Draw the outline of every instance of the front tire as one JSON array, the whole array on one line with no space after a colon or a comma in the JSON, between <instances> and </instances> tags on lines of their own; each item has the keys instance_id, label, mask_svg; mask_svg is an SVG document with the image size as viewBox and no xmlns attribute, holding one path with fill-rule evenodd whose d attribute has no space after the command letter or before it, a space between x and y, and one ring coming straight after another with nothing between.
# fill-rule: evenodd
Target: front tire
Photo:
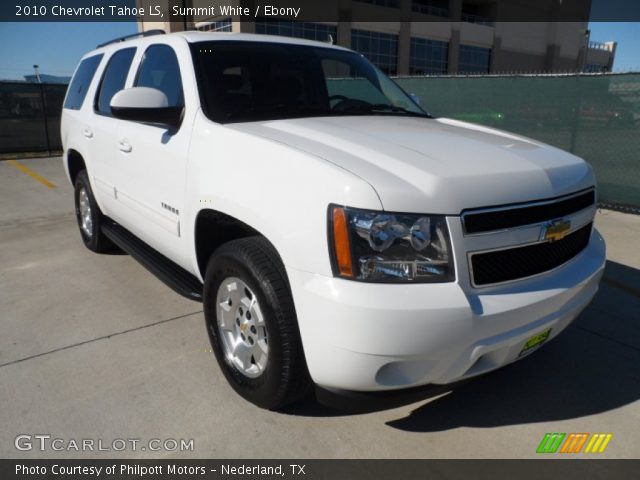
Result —
<instances>
[{"instance_id":1,"label":"front tire","mask_svg":"<svg viewBox=\"0 0 640 480\"><path fill-rule=\"evenodd\" d=\"M74 193L76 217L83 242L88 249L94 252L99 253L110 251L114 248L113 244L102 232L101 227L104 217L94 197L86 170L82 170L77 176L74 188Z\"/></svg>"},{"instance_id":2,"label":"front tire","mask_svg":"<svg viewBox=\"0 0 640 480\"><path fill-rule=\"evenodd\" d=\"M260 407L273 410L280 409L301 399L310 391L311 383L305 360L292 297L283 264L273 246L264 237L250 237L232 241L220 247L209 260L204 283L204 306L205 320L213 351L228 382L242 397Z\"/></svg>"}]
</instances>

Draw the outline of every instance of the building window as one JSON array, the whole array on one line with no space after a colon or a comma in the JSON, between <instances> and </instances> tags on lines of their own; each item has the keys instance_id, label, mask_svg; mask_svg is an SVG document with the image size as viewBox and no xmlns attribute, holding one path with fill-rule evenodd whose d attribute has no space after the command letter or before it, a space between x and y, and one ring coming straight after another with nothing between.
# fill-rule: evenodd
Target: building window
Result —
<instances>
[{"instance_id":1,"label":"building window","mask_svg":"<svg viewBox=\"0 0 640 480\"><path fill-rule=\"evenodd\" d=\"M226 18L218 21L213 21L206 24L201 25L196 28L199 31L224 32L232 32L232 22L230 18Z\"/></svg>"},{"instance_id":2,"label":"building window","mask_svg":"<svg viewBox=\"0 0 640 480\"><path fill-rule=\"evenodd\" d=\"M459 73L488 73L490 68L491 49L465 45L460 45L459 50L459 65L458 69Z\"/></svg>"},{"instance_id":3,"label":"building window","mask_svg":"<svg viewBox=\"0 0 640 480\"><path fill-rule=\"evenodd\" d=\"M275 35L293 37L326 42L331 37L335 43L337 35L337 26L306 22L282 21L270 21L260 20L255 22L255 29L256 33L263 34Z\"/></svg>"},{"instance_id":4,"label":"building window","mask_svg":"<svg viewBox=\"0 0 640 480\"><path fill-rule=\"evenodd\" d=\"M428 15L443 17L449 17L449 0L412 0L412 11Z\"/></svg>"},{"instance_id":5,"label":"building window","mask_svg":"<svg viewBox=\"0 0 640 480\"><path fill-rule=\"evenodd\" d=\"M354 0L361 3L365 3L392 8L399 8L399 6L400 0Z\"/></svg>"},{"instance_id":6,"label":"building window","mask_svg":"<svg viewBox=\"0 0 640 480\"><path fill-rule=\"evenodd\" d=\"M448 61L448 42L439 41L412 37L410 49L410 74L415 75L419 75L442 74L447 73Z\"/></svg>"},{"instance_id":7,"label":"building window","mask_svg":"<svg viewBox=\"0 0 640 480\"><path fill-rule=\"evenodd\" d=\"M353 29L351 35L351 48L363 54L373 63L385 73L394 76L397 72L398 40L398 35L376 32Z\"/></svg>"}]
</instances>

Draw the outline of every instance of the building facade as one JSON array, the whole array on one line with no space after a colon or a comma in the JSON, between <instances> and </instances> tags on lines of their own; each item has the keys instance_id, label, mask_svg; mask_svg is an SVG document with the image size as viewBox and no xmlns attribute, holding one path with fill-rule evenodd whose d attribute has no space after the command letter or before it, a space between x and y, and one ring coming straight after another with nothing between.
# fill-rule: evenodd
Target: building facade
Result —
<instances>
[{"instance_id":1,"label":"building facade","mask_svg":"<svg viewBox=\"0 0 640 480\"><path fill-rule=\"evenodd\" d=\"M297 37L323 41L331 41L362 53L389 75L420 75L555 72L593 72L612 71L616 47L615 42L600 43L591 41L587 22L557 22L558 0L411 0L336 0L328 3L326 8L337 8L335 18L345 18L350 20L335 22L294 21L262 18L255 21L245 21L240 16L185 16L180 22L139 22L140 31L159 28L169 31L192 29L208 31L259 33ZM536 18L547 21L526 22L501 21L511 17L510 10L515 2L536 11ZM353 19L379 17L386 21L357 21ZM198 0L185 0L185 5L198 6ZM151 0L137 0L138 5L143 6ZM590 1L581 3L588 13ZM247 2L235 0L239 6Z\"/></svg>"}]
</instances>

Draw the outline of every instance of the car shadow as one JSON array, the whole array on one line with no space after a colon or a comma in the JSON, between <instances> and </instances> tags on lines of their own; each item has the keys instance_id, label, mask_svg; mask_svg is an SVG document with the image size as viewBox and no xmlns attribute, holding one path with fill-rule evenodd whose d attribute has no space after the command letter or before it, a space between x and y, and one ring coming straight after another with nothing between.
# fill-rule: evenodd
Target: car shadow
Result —
<instances>
[{"instance_id":1,"label":"car shadow","mask_svg":"<svg viewBox=\"0 0 640 480\"><path fill-rule=\"evenodd\" d=\"M441 388L425 394L420 398L410 397L404 405L418 401L424 402L404 417L387 422L390 427L411 432L435 432L464 427L486 428L518 424L564 420L597 414L618 408L640 399L640 315L640 271L608 260L600 290L590 305L562 335L528 358L496 371L449 388ZM287 410L289 414L309 416L326 416L349 415L387 409L387 404L375 409L368 405L360 412L335 410L309 401ZM397 402L390 407L401 406Z\"/></svg>"}]
</instances>

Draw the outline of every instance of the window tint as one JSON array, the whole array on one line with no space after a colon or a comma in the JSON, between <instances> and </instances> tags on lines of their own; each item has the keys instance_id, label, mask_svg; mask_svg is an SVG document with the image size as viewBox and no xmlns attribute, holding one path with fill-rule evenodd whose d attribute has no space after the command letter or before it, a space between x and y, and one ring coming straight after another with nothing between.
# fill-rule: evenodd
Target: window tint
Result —
<instances>
[{"instance_id":1,"label":"window tint","mask_svg":"<svg viewBox=\"0 0 640 480\"><path fill-rule=\"evenodd\" d=\"M110 115L111 113L110 103L113 96L124 87L129 69L136 50L135 48L128 48L119 51L112 55L107 66L103 76L96 103L96 111Z\"/></svg>"},{"instance_id":2,"label":"window tint","mask_svg":"<svg viewBox=\"0 0 640 480\"><path fill-rule=\"evenodd\" d=\"M262 120L267 119L349 115L401 115L428 116L406 93L362 56L355 53L331 48L288 44L241 41L194 42L191 47L205 114L215 121L223 123Z\"/></svg>"},{"instance_id":3,"label":"window tint","mask_svg":"<svg viewBox=\"0 0 640 480\"><path fill-rule=\"evenodd\" d=\"M183 93L180 72L176 55L172 48L166 45L152 45L145 52L135 82L135 86L151 87L162 91L167 97L169 106L174 107L179 107L184 105Z\"/></svg>"},{"instance_id":4,"label":"window tint","mask_svg":"<svg viewBox=\"0 0 640 480\"><path fill-rule=\"evenodd\" d=\"M81 62L68 89L66 98L64 104L64 108L77 110L81 108L91 82L103 55L99 54L85 59Z\"/></svg>"},{"instance_id":5,"label":"window tint","mask_svg":"<svg viewBox=\"0 0 640 480\"><path fill-rule=\"evenodd\" d=\"M322 66L326 82L327 90L330 102L339 101L341 96L364 101L372 104L389 103L377 82L371 82L367 75L367 71L359 71L350 64L338 59L322 59Z\"/></svg>"}]
</instances>

